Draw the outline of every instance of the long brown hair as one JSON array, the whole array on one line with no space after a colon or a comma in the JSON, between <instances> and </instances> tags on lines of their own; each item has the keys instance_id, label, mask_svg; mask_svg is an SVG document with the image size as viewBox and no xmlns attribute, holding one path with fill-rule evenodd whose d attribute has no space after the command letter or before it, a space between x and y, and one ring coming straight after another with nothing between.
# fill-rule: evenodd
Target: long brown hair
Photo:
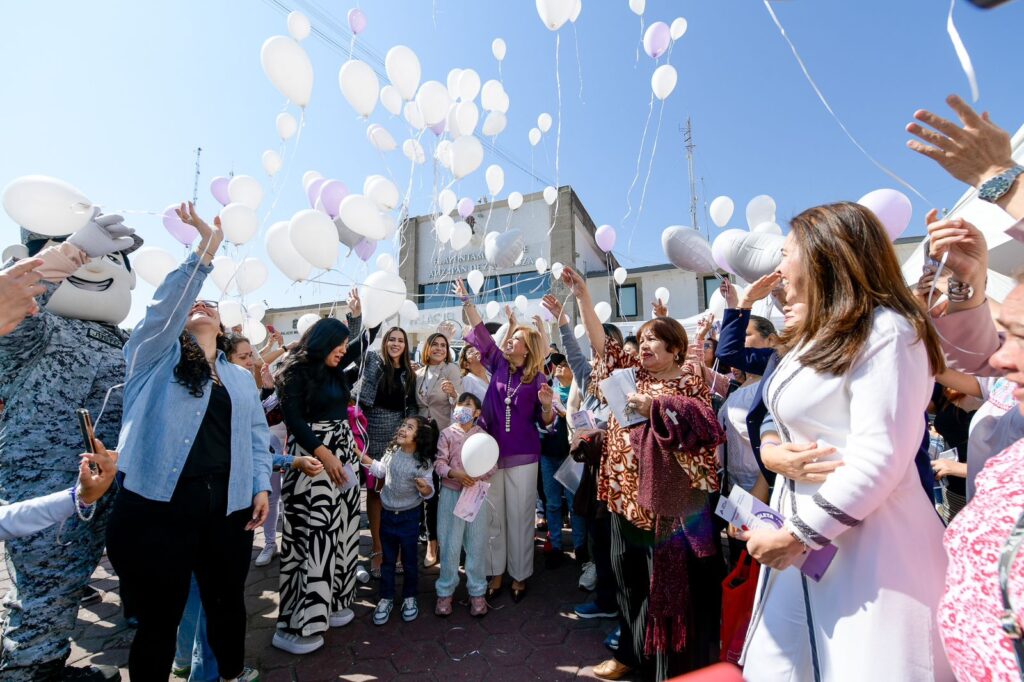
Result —
<instances>
[{"instance_id":1,"label":"long brown hair","mask_svg":"<svg viewBox=\"0 0 1024 682\"><path fill-rule=\"evenodd\" d=\"M415 374L411 365L411 351L407 332L401 327L395 326L388 329L382 338L381 355L384 367L382 379L386 385L396 389L400 377L404 378L405 385L401 387L409 404L415 404ZM405 343L405 349L399 359L398 369L394 366L387 350L388 339L393 332L401 332ZM404 375L400 375L399 369L405 370Z\"/></svg>"},{"instance_id":2,"label":"long brown hair","mask_svg":"<svg viewBox=\"0 0 1024 682\"><path fill-rule=\"evenodd\" d=\"M871 332L876 308L888 308L905 318L916 329L918 338L925 344L933 374L945 369L944 357L937 334L928 316L921 311L905 282L890 239L874 213L857 203L841 202L807 209L791 220L792 235L799 249L807 294L807 310L803 320L782 335L781 342L788 347L813 340L813 345L800 357L800 363L817 371L838 375L848 371L861 351Z\"/></svg>"}]
</instances>

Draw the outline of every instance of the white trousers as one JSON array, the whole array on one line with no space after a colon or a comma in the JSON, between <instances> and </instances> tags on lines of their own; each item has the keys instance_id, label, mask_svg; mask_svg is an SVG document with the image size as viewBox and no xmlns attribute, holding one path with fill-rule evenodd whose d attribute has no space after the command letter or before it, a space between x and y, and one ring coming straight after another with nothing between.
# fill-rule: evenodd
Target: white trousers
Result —
<instances>
[{"instance_id":1,"label":"white trousers","mask_svg":"<svg viewBox=\"0 0 1024 682\"><path fill-rule=\"evenodd\" d=\"M490 504L489 515L487 562L487 574L491 576L502 575L506 570L514 581L524 581L532 575L534 564L535 509L537 495L537 481L538 463L533 463L505 469L498 469L490 480L491 485L486 498Z\"/></svg>"}]
</instances>

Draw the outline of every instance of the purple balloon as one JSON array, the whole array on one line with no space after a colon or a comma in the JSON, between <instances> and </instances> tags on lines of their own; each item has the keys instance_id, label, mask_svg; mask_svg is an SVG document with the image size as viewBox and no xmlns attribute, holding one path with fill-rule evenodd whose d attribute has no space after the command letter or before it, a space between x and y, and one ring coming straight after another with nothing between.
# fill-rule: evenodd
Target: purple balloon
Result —
<instances>
[{"instance_id":1,"label":"purple balloon","mask_svg":"<svg viewBox=\"0 0 1024 682\"><path fill-rule=\"evenodd\" d=\"M650 25L644 35L643 40L644 51L652 58L656 59L666 52L671 42L671 36L670 27L664 22L659 21Z\"/></svg>"},{"instance_id":2,"label":"purple balloon","mask_svg":"<svg viewBox=\"0 0 1024 682\"><path fill-rule=\"evenodd\" d=\"M464 219L473 213L475 206L473 200L467 197L463 197L459 202L457 206L459 214Z\"/></svg>"},{"instance_id":3,"label":"purple balloon","mask_svg":"<svg viewBox=\"0 0 1024 682\"><path fill-rule=\"evenodd\" d=\"M600 249L607 253L613 249L616 241L616 233L614 228L609 225L602 225L595 231L595 240Z\"/></svg>"},{"instance_id":4,"label":"purple balloon","mask_svg":"<svg viewBox=\"0 0 1024 682\"><path fill-rule=\"evenodd\" d=\"M874 212L893 242L900 237L910 224L913 211L912 203L906 195L894 189L880 189L868 193L860 199L858 203Z\"/></svg>"},{"instance_id":5,"label":"purple balloon","mask_svg":"<svg viewBox=\"0 0 1024 682\"><path fill-rule=\"evenodd\" d=\"M307 198L311 208L316 208L317 201L319 197L322 186L327 183L329 179L325 178L318 178L310 183L307 188Z\"/></svg>"},{"instance_id":6,"label":"purple balloon","mask_svg":"<svg viewBox=\"0 0 1024 682\"><path fill-rule=\"evenodd\" d=\"M367 262L377 249L377 242L364 239L357 243L353 250L362 261Z\"/></svg>"},{"instance_id":7,"label":"purple balloon","mask_svg":"<svg viewBox=\"0 0 1024 682\"><path fill-rule=\"evenodd\" d=\"M366 16L362 10L358 8L353 8L348 12L347 19L352 33L357 35L366 29L368 21Z\"/></svg>"},{"instance_id":8,"label":"purple balloon","mask_svg":"<svg viewBox=\"0 0 1024 682\"><path fill-rule=\"evenodd\" d=\"M213 196L222 206L226 206L230 201L228 187L230 180L228 177L218 176L211 181L210 190Z\"/></svg>"},{"instance_id":9,"label":"purple balloon","mask_svg":"<svg viewBox=\"0 0 1024 682\"><path fill-rule=\"evenodd\" d=\"M319 195L316 206L318 209L323 210L333 219L338 216L341 202L349 193L347 186L343 182L336 180L329 180L321 186Z\"/></svg>"},{"instance_id":10,"label":"purple balloon","mask_svg":"<svg viewBox=\"0 0 1024 682\"><path fill-rule=\"evenodd\" d=\"M186 246L190 246L198 236L197 230L193 227L181 221L178 217L175 211L178 205L172 205L167 208L163 214L163 224L165 228L174 238Z\"/></svg>"},{"instance_id":11,"label":"purple balloon","mask_svg":"<svg viewBox=\"0 0 1024 682\"><path fill-rule=\"evenodd\" d=\"M446 121L444 118L443 120L433 125L429 126L429 128L436 136L440 136L444 133L446 126Z\"/></svg>"}]
</instances>

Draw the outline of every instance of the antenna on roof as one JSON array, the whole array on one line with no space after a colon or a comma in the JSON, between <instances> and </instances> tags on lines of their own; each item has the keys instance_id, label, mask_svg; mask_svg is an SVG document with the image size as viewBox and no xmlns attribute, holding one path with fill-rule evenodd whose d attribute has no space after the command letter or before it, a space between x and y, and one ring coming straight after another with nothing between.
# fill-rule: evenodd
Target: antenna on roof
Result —
<instances>
[{"instance_id":1,"label":"antenna on roof","mask_svg":"<svg viewBox=\"0 0 1024 682\"><path fill-rule=\"evenodd\" d=\"M689 179L691 227L699 232L698 217L698 205L697 182L694 166L694 151L696 146L693 141L692 126L691 120L688 116L685 127L680 126L679 131L683 134L684 144L687 154L687 162Z\"/></svg>"},{"instance_id":2,"label":"antenna on roof","mask_svg":"<svg viewBox=\"0 0 1024 682\"><path fill-rule=\"evenodd\" d=\"M193 205L197 205L198 201L198 186L200 175L200 163L201 147L197 147L195 151L195 170L193 194Z\"/></svg>"}]
</instances>

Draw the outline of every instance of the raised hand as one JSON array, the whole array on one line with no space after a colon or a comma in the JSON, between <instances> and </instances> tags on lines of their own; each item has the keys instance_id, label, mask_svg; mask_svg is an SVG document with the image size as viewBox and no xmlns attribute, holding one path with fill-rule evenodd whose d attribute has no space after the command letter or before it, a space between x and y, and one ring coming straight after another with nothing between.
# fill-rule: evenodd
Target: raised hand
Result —
<instances>
[{"instance_id":1,"label":"raised hand","mask_svg":"<svg viewBox=\"0 0 1024 682\"><path fill-rule=\"evenodd\" d=\"M773 272L759 278L748 287L745 291L741 301L739 303L739 307L745 309L750 309L754 303L765 298L775 290L781 282L782 277L779 272Z\"/></svg>"},{"instance_id":2,"label":"raised hand","mask_svg":"<svg viewBox=\"0 0 1024 682\"><path fill-rule=\"evenodd\" d=\"M720 293L726 302L726 307L732 309L738 308L738 295L735 287L728 279L723 278L719 288Z\"/></svg>"},{"instance_id":3,"label":"raised hand","mask_svg":"<svg viewBox=\"0 0 1024 682\"><path fill-rule=\"evenodd\" d=\"M129 249L134 245L134 229L123 224L124 217L114 214L102 216L96 207L91 221L82 228L70 236L67 241L84 251L90 258L96 258Z\"/></svg>"},{"instance_id":4,"label":"raised hand","mask_svg":"<svg viewBox=\"0 0 1024 682\"><path fill-rule=\"evenodd\" d=\"M22 259L8 268L0 270L0 337L13 331L24 318L39 311L34 297L44 294L46 290L41 283L41 274L36 270L45 262L40 258Z\"/></svg>"},{"instance_id":5,"label":"raised hand","mask_svg":"<svg viewBox=\"0 0 1024 682\"><path fill-rule=\"evenodd\" d=\"M560 300L552 294L546 294L542 300L542 306L551 313L559 325L567 324L570 322L564 312L564 308Z\"/></svg>"},{"instance_id":6,"label":"raised hand","mask_svg":"<svg viewBox=\"0 0 1024 682\"><path fill-rule=\"evenodd\" d=\"M714 322L714 315L709 312L698 320L696 328L696 336L698 340L704 340L712 330Z\"/></svg>"},{"instance_id":7,"label":"raised hand","mask_svg":"<svg viewBox=\"0 0 1024 682\"><path fill-rule=\"evenodd\" d=\"M584 279L576 272L572 268L565 266L562 273L562 281L572 292L577 299L589 296L589 290Z\"/></svg>"},{"instance_id":8,"label":"raised hand","mask_svg":"<svg viewBox=\"0 0 1024 682\"><path fill-rule=\"evenodd\" d=\"M652 318L661 317L668 317L668 310L666 305L659 299L655 299L651 304L652 308Z\"/></svg>"},{"instance_id":9,"label":"raised hand","mask_svg":"<svg viewBox=\"0 0 1024 682\"><path fill-rule=\"evenodd\" d=\"M970 281L984 278L987 274L988 250L984 235L974 225L961 219L939 220L937 211L933 208L926 217L930 247L929 254L933 259L941 261L945 254L947 267L960 281Z\"/></svg>"},{"instance_id":10,"label":"raised hand","mask_svg":"<svg viewBox=\"0 0 1024 682\"><path fill-rule=\"evenodd\" d=\"M86 504L92 504L106 493L112 483L117 472L118 451L107 451L100 440L93 437L94 453L82 453L79 471L79 499ZM94 465L95 471L90 465Z\"/></svg>"},{"instance_id":11,"label":"raised hand","mask_svg":"<svg viewBox=\"0 0 1024 682\"><path fill-rule=\"evenodd\" d=\"M219 216L214 219L214 224L211 228L196 212L192 202L183 203L176 210L179 219L195 228L201 237L196 252L205 264L210 264L224 237Z\"/></svg>"}]
</instances>

